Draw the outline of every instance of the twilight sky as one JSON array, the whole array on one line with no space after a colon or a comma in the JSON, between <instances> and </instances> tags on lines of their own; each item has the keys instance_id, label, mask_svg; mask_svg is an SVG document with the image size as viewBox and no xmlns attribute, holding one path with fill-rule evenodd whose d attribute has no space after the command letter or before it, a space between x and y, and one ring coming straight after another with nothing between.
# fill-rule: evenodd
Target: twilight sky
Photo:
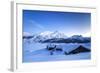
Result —
<instances>
[{"instance_id":1,"label":"twilight sky","mask_svg":"<svg viewBox=\"0 0 100 73\"><path fill-rule=\"evenodd\" d=\"M73 12L62 12L48 11L44 11L28 10L23 10L23 32L24 32L32 34L39 33L47 31L53 31L51 32L58 31L64 33L69 36L73 35L77 35L90 36L91 20L91 14L89 13L81 13L77 12L79 13Z\"/></svg>"}]
</instances>

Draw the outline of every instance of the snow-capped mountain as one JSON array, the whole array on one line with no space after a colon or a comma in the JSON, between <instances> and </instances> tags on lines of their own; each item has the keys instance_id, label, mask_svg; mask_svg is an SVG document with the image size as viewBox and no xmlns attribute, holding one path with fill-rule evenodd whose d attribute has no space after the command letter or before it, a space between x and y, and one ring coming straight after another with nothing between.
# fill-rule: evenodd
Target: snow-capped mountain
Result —
<instances>
[{"instance_id":1,"label":"snow-capped mountain","mask_svg":"<svg viewBox=\"0 0 100 73\"><path fill-rule=\"evenodd\" d=\"M79 41L77 40L82 41L90 41L92 39L89 37L84 37L81 35L74 35L71 37L69 37L73 40L76 40Z\"/></svg>"},{"instance_id":2,"label":"snow-capped mountain","mask_svg":"<svg viewBox=\"0 0 100 73\"><path fill-rule=\"evenodd\" d=\"M54 32L47 31L43 32L36 34L29 36L31 35L27 36L29 35L23 36L23 38L30 39L32 41L37 42L41 42L48 43L46 42L57 43L79 43L90 42L91 40L91 38L89 37L84 37L81 35L74 35L70 37L68 37L63 33L56 31Z\"/></svg>"},{"instance_id":3,"label":"snow-capped mountain","mask_svg":"<svg viewBox=\"0 0 100 73\"><path fill-rule=\"evenodd\" d=\"M34 35L33 40L34 41L42 41L50 39L57 39L60 38L58 39L63 38L67 38L67 36L62 33L61 33L57 31L53 32L47 31L43 32L42 32Z\"/></svg>"},{"instance_id":4,"label":"snow-capped mountain","mask_svg":"<svg viewBox=\"0 0 100 73\"><path fill-rule=\"evenodd\" d=\"M46 31L39 34L39 35L47 39L58 38L67 38L66 34L65 36L64 33L61 33L57 31L54 32Z\"/></svg>"},{"instance_id":5,"label":"snow-capped mountain","mask_svg":"<svg viewBox=\"0 0 100 73\"><path fill-rule=\"evenodd\" d=\"M81 35L74 35L69 38L71 39L75 39L84 40L84 37Z\"/></svg>"},{"instance_id":6,"label":"snow-capped mountain","mask_svg":"<svg viewBox=\"0 0 100 73\"><path fill-rule=\"evenodd\" d=\"M54 32L48 31L43 32L40 33L38 34L44 37L49 35L53 33Z\"/></svg>"}]
</instances>

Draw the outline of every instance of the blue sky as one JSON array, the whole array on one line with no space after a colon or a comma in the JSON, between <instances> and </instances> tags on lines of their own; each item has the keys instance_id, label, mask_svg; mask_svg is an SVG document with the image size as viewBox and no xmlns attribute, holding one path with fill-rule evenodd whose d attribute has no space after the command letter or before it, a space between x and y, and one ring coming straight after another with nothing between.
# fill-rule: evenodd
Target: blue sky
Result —
<instances>
[{"instance_id":1,"label":"blue sky","mask_svg":"<svg viewBox=\"0 0 100 73\"><path fill-rule=\"evenodd\" d=\"M53 31L51 32L58 31L64 33L67 35L76 35L74 34L78 35L76 34L80 35L78 34L83 35L90 35L90 31L91 19L91 14L89 13L84 13L68 12L62 12L48 11L44 11L28 10L23 10L23 32L31 33L32 34L39 33L47 31Z\"/></svg>"}]
</instances>

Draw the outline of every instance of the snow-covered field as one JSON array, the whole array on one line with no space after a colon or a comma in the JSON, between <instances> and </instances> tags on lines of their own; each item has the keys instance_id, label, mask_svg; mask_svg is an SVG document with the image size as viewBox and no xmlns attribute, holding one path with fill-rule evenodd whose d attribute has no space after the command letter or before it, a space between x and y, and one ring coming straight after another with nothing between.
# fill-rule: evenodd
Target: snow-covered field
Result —
<instances>
[{"instance_id":1,"label":"snow-covered field","mask_svg":"<svg viewBox=\"0 0 100 73\"><path fill-rule=\"evenodd\" d=\"M91 44L89 43L85 43L81 44L77 43L54 43L52 44L57 45L58 48L62 48L64 50L62 51L54 51L52 56L51 54L50 56L50 50L49 52L46 48L48 44L50 47L50 43L39 43L28 41L24 41L23 44L23 62L38 62L53 61L58 61L67 60L65 61L70 60L78 60L91 59L91 53L89 52L80 53L76 54L65 55L64 52L64 51L69 52L72 50L73 50L79 46L80 45L81 45L89 49L91 48Z\"/></svg>"},{"instance_id":2,"label":"snow-covered field","mask_svg":"<svg viewBox=\"0 0 100 73\"><path fill-rule=\"evenodd\" d=\"M91 58L90 53L91 52L86 52L88 53L81 53L73 55L66 55L68 56L64 55L30 55L25 57L23 62L39 62L52 61L63 61L67 60L65 61L70 60L81 60L90 59Z\"/></svg>"}]
</instances>

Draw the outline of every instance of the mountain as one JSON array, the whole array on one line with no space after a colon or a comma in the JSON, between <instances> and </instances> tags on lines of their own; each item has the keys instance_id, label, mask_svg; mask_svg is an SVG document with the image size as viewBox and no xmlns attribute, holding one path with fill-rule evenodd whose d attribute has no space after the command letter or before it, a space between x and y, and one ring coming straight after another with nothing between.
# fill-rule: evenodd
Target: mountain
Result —
<instances>
[{"instance_id":1,"label":"mountain","mask_svg":"<svg viewBox=\"0 0 100 73\"><path fill-rule=\"evenodd\" d=\"M74 35L70 37L68 37L63 33L56 31L54 32L47 31L43 32L37 34L31 35L27 34L29 35L23 35L23 39L30 39L34 42L38 42L47 43L85 43L83 42L87 43L91 41L91 38L89 37L84 37L81 35Z\"/></svg>"},{"instance_id":2,"label":"mountain","mask_svg":"<svg viewBox=\"0 0 100 73\"><path fill-rule=\"evenodd\" d=\"M79 43L86 43L91 42L91 38L89 37L84 37L81 35L74 35L68 39L72 40L70 41L74 43L76 42Z\"/></svg>"},{"instance_id":3,"label":"mountain","mask_svg":"<svg viewBox=\"0 0 100 73\"><path fill-rule=\"evenodd\" d=\"M47 31L34 35L33 39L34 38L33 40L36 42L36 41L39 42L44 41L50 39L57 39L66 38L68 37L64 34L57 31L54 32Z\"/></svg>"},{"instance_id":4,"label":"mountain","mask_svg":"<svg viewBox=\"0 0 100 73\"><path fill-rule=\"evenodd\" d=\"M39 34L39 35L48 39L57 38L66 38L67 36L63 33L61 33L57 31L54 32L46 31Z\"/></svg>"},{"instance_id":5,"label":"mountain","mask_svg":"<svg viewBox=\"0 0 100 73\"><path fill-rule=\"evenodd\" d=\"M33 38L33 35L27 32L24 32L23 35L23 39L29 39Z\"/></svg>"}]
</instances>

